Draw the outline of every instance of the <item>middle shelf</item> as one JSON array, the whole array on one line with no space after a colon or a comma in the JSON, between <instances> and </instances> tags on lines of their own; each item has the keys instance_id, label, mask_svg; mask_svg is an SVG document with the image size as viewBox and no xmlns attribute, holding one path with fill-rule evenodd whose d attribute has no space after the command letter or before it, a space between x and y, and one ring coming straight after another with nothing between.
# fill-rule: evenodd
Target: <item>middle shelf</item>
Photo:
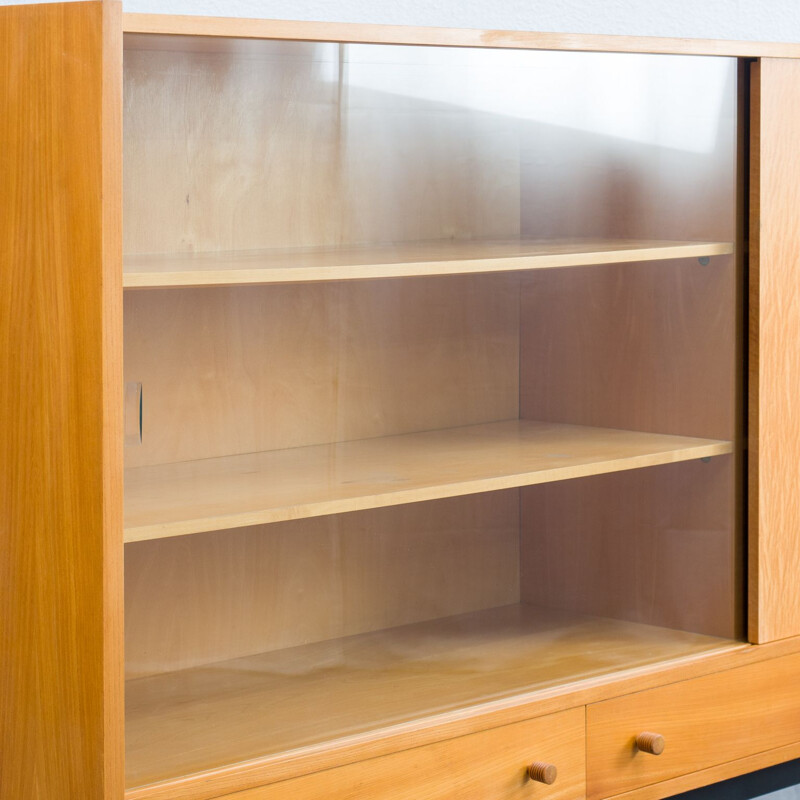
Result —
<instances>
[{"instance_id":1,"label":"middle shelf","mask_svg":"<svg viewBox=\"0 0 800 800\"><path fill-rule=\"evenodd\" d=\"M131 254L124 258L123 286L129 288L186 287L292 283L300 282L500 272L686 258L705 258L733 253L733 243L724 242L603 239L529 240L524 238L504 240L454 240L411 242L366 246L352 246L195 253Z\"/></svg>"},{"instance_id":2,"label":"middle shelf","mask_svg":"<svg viewBox=\"0 0 800 800\"><path fill-rule=\"evenodd\" d=\"M130 542L332 514L518 487L722 455L733 452L731 442L672 435L521 420L510 420L461 427L128 469L125 476L125 542Z\"/></svg>"}]
</instances>

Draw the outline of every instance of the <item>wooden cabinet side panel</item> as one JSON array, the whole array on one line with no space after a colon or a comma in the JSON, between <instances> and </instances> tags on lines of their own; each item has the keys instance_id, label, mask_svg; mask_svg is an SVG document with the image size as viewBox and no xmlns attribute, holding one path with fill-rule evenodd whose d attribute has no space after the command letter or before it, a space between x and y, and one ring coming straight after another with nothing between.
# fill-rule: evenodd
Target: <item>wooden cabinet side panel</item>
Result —
<instances>
[{"instance_id":1,"label":"wooden cabinet side panel","mask_svg":"<svg viewBox=\"0 0 800 800\"><path fill-rule=\"evenodd\" d=\"M800 131L800 61L788 59L765 59L753 66L751 101L750 313L749 410L749 483L750 570L749 637L752 642L763 643L800 634L800 378L800 160L798 154Z\"/></svg>"},{"instance_id":2,"label":"wooden cabinet side panel","mask_svg":"<svg viewBox=\"0 0 800 800\"><path fill-rule=\"evenodd\" d=\"M22 800L112 800L123 797L121 593L122 589L121 400L121 5L115 1L5 7L0 10L0 405L0 710L0 797Z\"/></svg>"}]
</instances>

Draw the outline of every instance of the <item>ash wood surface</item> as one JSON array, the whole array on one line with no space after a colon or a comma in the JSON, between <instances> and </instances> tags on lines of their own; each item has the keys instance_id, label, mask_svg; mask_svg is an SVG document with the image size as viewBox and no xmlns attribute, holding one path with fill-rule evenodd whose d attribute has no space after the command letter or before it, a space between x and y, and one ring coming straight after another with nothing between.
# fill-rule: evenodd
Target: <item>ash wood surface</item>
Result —
<instances>
[{"instance_id":1,"label":"ash wood surface","mask_svg":"<svg viewBox=\"0 0 800 800\"><path fill-rule=\"evenodd\" d=\"M515 605L375 632L127 682L127 784L131 788L328 741L462 707L647 664L730 648L730 641L623 622ZM149 796L143 788L136 797Z\"/></svg>"},{"instance_id":2,"label":"ash wood surface","mask_svg":"<svg viewBox=\"0 0 800 800\"><path fill-rule=\"evenodd\" d=\"M0 797L39 800L68 797L102 800L123 795L122 603L121 300L121 4L112 1L0 7L0 417L0 615L2 634L0 665Z\"/></svg>"},{"instance_id":3,"label":"ash wood surface","mask_svg":"<svg viewBox=\"0 0 800 800\"><path fill-rule=\"evenodd\" d=\"M327 22L317 22L127 13L123 23L126 34L126 47L160 47L151 36L134 36L130 34L164 34L182 36L293 39L308 41L327 41L528 49L681 54L756 57L768 56L794 58L800 57L800 45L789 43L780 43L581 34L376 25Z\"/></svg>"},{"instance_id":4,"label":"ash wood surface","mask_svg":"<svg viewBox=\"0 0 800 800\"><path fill-rule=\"evenodd\" d=\"M338 800L445 800L459 796L480 798L484 800L528 800L533 797L555 800L571 800L583 796L585 785L584 750L584 710L579 708L541 718L342 767L290 781L270 785L230 795L228 800L327 800L334 797ZM557 785L534 788L524 773L533 754L549 758L558 764ZM552 775L556 764L541 764Z\"/></svg>"},{"instance_id":5,"label":"ash wood surface","mask_svg":"<svg viewBox=\"0 0 800 800\"><path fill-rule=\"evenodd\" d=\"M540 242L523 240L506 242L455 241L416 243L401 243L376 247L223 253L144 255L126 256L123 279L125 288L286 283L315 281L493 272L553 268L636 261L654 261L674 258L707 257L732 253L733 246L729 243L642 241L602 241Z\"/></svg>"},{"instance_id":6,"label":"ash wood surface","mask_svg":"<svg viewBox=\"0 0 800 800\"><path fill-rule=\"evenodd\" d=\"M415 502L569 479L731 453L730 442L636 432L512 420L501 422L388 437L125 470L125 538L128 542Z\"/></svg>"},{"instance_id":7,"label":"ash wood surface","mask_svg":"<svg viewBox=\"0 0 800 800\"><path fill-rule=\"evenodd\" d=\"M612 796L772 749L800 742L800 690L796 677L800 668L800 655L794 655L590 705L587 710L587 796L592 799ZM666 747L659 757L637 752L631 745L642 730L656 731L665 738Z\"/></svg>"},{"instance_id":8,"label":"ash wood surface","mask_svg":"<svg viewBox=\"0 0 800 800\"><path fill-rule=\"evenodd\" d=\"M797 352L800 339L800 289L797 254L800 243L800 166L796 156L800 125L800 61L765 59L752 69L751 155L753 174L751 185L750 260L749 465L750 578L749 639L759 643L800 634L800 494L797 489L800 466L800 409L800 359Z\"/></svg>"},{"instance_id":9,"label":"ash wood surface","mask_svg":"<svg viewBox=\"0 0 800 800\"><path fill-rule=\"evenodd\" d=\"M519 501L517 489L435 501L233 530L128 544L125 553L125 593L126 677L135 677L180 669L242 656L514 603L519 601Z\"/></svg>"}]
</instances>

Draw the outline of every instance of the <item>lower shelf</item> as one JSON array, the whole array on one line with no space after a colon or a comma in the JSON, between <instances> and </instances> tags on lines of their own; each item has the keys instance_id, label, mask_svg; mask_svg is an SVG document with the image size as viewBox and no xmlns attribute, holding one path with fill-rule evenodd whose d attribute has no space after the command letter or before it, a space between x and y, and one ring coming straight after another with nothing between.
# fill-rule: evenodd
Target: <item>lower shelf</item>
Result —
<instances>
[{"instance_id":1,"label":"lower shelf","mask_svg":"<svg viewBox=\"0 0 800 800\"><path fill-rule=\"evenodd\" d=\"M126 694L127 785L132 788L384 728L407 721L619 671L729 648L732 641L686 632L521 605L514 605L286 649L127 682Z\"/></svg>"}]
</instances>

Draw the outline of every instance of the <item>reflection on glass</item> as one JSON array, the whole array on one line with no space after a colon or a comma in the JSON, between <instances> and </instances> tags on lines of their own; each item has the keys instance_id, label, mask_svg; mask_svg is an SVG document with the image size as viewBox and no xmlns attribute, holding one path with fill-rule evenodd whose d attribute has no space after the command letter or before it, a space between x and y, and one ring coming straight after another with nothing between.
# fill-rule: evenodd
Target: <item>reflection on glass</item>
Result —
<instances>
[{"instance_id":1,"label":"reflection on glass","mask_svg":"<svg viewBox=\"0 0 800 800\"><path fill-rule=\"evenodd\" d=\"M737 262L734 253L736 193L736 63L731 59L248 41L169 42L169 50L144 37L126 53L125 196L127 273L151 271L154 282L125 295L126 372L148 382L148 439L126 452L126 657L130 785L140 785L307 746L610 673L727 648L742 632L740 521L737 516ZM126 386L126 441L141 442L141 383Z\"/></svg>"}]
</instances>

